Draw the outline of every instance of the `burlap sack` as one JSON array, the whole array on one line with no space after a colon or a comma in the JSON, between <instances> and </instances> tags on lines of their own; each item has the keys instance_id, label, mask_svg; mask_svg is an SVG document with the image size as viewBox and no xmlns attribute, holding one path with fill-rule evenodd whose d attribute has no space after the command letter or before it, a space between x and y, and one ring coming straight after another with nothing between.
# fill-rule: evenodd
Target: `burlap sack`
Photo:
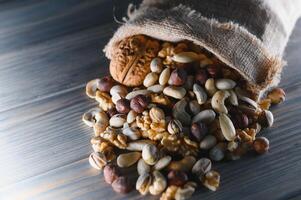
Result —
<instances>
[{"instance_id":1,"label":"burlap sack","mask_svg":"<svg viewBox=\"0 0 301 200\"><path fill-rule=\"evenodd\" d=\"M106 56L110 59L114 53L116 46L120 40L133 35L144 34L161 40L175 42L183 40L189 40L205 48L214 54L222 61L239 72L248 82L248 87L255 93L254 97L258 98L266 91L279 83L281 72L285 62L282 59L283 53L289 37L297 20L301 13L301 0L144 0L137 10L129 6L128 20L118 29L105 48Z\"/></svg>"}]
</instances>

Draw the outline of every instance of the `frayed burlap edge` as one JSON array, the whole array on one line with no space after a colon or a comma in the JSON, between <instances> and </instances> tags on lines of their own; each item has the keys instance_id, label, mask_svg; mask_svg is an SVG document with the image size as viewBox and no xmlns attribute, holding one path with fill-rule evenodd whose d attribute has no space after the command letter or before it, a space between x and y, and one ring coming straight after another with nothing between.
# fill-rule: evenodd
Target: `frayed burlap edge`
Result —
<instances>
[{"instance_id":1,"label":"frayed burlap edge","mask_svg":"<svg viewBox=\"0 0 301 200\"><path fill-rule=\"evenodd\" d=\"M285 63L279 57L271 55L259 39L250 33L243 27L232 22L225 23L221 23L214 19L208 19L190 8L182 5L170 9L170 13L162 12L162 10L152 7L142 7L136 11L132 12L129 20L116 31L114 35L106 46L104 50L108 58L111 59L118 44L123 39L134 35L143 34L163 41L178 42L182 40L188 40L207 49L209 51L216 55L220 60L232 68L236 69L248 82L248 88L253 94L253 98L258 99L270 88L276 86L279 82L282 69ZM210 34L217 38L222 36L218 33L226 33L235 34L236 37L244 42L242 50L252 52L252 55L246 55L256 58L256 62L250 64L248 59L244 64L244 59L239 59L225 55L222 50L213 46L210 40L199 37L199 33L207 29L198 29L199 32L195 34L192 27L188 23L189 20L197 20L217 31ZM178 20L181 28L176 28L167 25L172 25ZM181 13L181 16L172 17L176 13ZM163 20L152 16L160 16L164 18ZM251 73L254 71L259 73Z\"/></svg>"}]
</instances>

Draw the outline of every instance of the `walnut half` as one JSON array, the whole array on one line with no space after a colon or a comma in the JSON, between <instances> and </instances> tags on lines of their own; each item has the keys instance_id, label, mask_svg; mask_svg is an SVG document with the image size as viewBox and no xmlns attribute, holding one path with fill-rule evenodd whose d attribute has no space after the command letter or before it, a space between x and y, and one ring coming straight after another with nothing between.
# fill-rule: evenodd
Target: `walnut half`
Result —
<instances>
[{"instance_id":1,"label":"walnut half","mask_svg":"<svg viewBox=\"0 0 301 200\"><path fill-rule=\"evenodd\" d=\"M110 63L110 72L112 77L117 81L127 86L138 86L142 84L145 77L150 71L150 63L152 59L156 56L159 50L160 45L158 41L142 35L136 35L131 37L130 37L123 40L119 43L115 53Z\"/></svg>"}]
</instances>

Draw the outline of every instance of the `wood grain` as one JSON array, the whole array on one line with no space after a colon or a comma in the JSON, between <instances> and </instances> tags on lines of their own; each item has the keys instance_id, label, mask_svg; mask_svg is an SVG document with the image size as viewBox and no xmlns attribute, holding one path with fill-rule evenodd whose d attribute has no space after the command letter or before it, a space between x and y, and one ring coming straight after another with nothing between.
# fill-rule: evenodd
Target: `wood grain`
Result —
<instances>
[{"instance_id":1,"label":"wood grain","mask_svg":"<svg viewBox=\"0 0 301 200\"><path fill-rule=\"evenodd\" d=\"M114 193L109 185L104 182L102 174L90 167L87 158L92 149L88 143L93 132L80 121L82 113L96 104L85 96L84 86L87 81L96 77L100 77L108 72L108 63L101 50L118 26L113 20L113 2L108 0L100 0L88 1L81 0L47 1L29 0L25 1L0 1L0 158L0 199L9 200L13 199L40 200L57 199L61 200L74 199L157 199L157 197L142 197L137 192L133 192L126 196ZM270 152L262 156L250 155L238 161L215 164L215 168L221 172L222 178L220 191L213 193L201 187L191 199L215 199L219 200L232 199L271 199L275 200L294 199L301 199L301 79L300 58L301 46L301 21L299 21L287 47L285 57L288 63L284 70L280 86L284 88L287 94L287 100L282 104L272 108L275 118L275 125L262 133L270 139L271 147ZM118 1L118 7L115 13L120 20L125 11L125 5L130 1Z\"/></svg>"}]
</instances>

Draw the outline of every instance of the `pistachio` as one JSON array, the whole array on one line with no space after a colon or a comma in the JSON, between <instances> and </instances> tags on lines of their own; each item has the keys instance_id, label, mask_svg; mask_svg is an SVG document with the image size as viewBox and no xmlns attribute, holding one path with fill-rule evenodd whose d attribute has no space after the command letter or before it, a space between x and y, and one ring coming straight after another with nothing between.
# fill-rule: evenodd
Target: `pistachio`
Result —
<instances>
[{"instance_id":1,"label":"pistachio","mask_svg":"<svg viewBox=\"0 0 301 200\"><path fill-rule=\"evenodd\" d=\"M119 94L115 94L113 95L112 95L111 99L114 104L116 105L118 100L122 99L122 98Z\"/></svg>"},{"instance_id":2,"label":"pistachio","mask_svg":"<svg viewBox=\"0 0 301 200\"><path fill-rule=\"evenodd\" d=\"M134 90L131 92L127 94L125 98L130 100L139 95L147 95L151 93L151 91L144 89L142 90Z\"/></svg>"},{"instance_id":3,"label":"pistachio","mask_svg":"<svg viewBox=\"0 0 301 200\"><path fill-rule=\"evenodd\" d=\"M134 127L129 127L128 123L124 123L122 131L122 133L132 140L138 140L141 136L140 130L138 128Z\"/></svg>"},{"instance_id":4,"label":"pistachio","mask_svg":"<svg viewBox=\"0 0 301 200\"><path fill-rule=\"evenodd\" d=\"M181 63L189 63L197 61L200 58L199 55L194 52L180 52L182 53L175 54L171 59L176 62Z\"/></svg>"},{"instance_id":5,"label":"pistachio","mask_svg":"<svg viewBox=\"0 0 301 200\"><path fill-rule=\"evenodd\" d=\"M164 88L163 93L168 96L172 97L176 99L181 99L185 96L186 92L186 90L182 87L170 86L168 86Z\"/></svg>"},{"instance_id":6,"label":"pistachio","mask_svg":"<svg viewBox=\"0 0 301 200\"><path fill-rule=\"evenodd\" d=\"M121 85L117 85L113 86L110 90L110 95L112 96L117 95L121 98L124 98L127 94L128 92L126 87Z\"/></svg>"},{"instance_id":7,"label":"pistachio","mask_svg":"<svg viewBox=\"0 0 301 200\"><path fill-rule=\"evenodd\" d=\"M198 103L201 105L205 103L207 99L207 95L205 91L200 85L196 84L194 84L193 87L193 91L196 96Z\"/></svg>"},{"instance_id":8,"label":"pistachio","mask_svg":"<svg viewBox=\"0 0 301 200\"><path fill-rule=\"evenodd\" d=\"M136 183L136 190L137 190L141 193L139 194L145 195L149 192L149 188L152 182L152 178L149 173L143 173L145 174L140 174L140 175L137 180Z\"/></svg>"},{"instance_id":9,"label":"pistachio","mask_svg":"<svg viewBox=\"0 0 301 200\"><path fill-rule=\"evenodd\" d=\"M123 125L126 121L126 116L123 114L117 114L113 116L109 121L110 126L117 128L119 128L123 126Z\"/></svg>"},{"instance_id":10,"label":"pistachio","mask_svg":"<svg viewBox=\"0 0 301 200\"><path fill-rule=\"evenodd\" d=\"M188 172L193 166L196 161L195 157L191 156L187 156L185 157L181 160L177 161L174 161L170 162L169 167L168 165L169 170L183 171Z\"/></svg>"},{"instance_id":11,"label":"pistachio","mask_svg":"<svg viewBox=\"0 0 301 200\"><path fill-rule=\"evenodd\" d=\"M231 141L233 141L236 137L236 132L233 124L229 117L225 114L221 113L219 117L220 126L222 133L226 140Z\"/></svg>"},{"instance_id":12,"label":"pistachio","mask_svg":"<svg viewBox=\"0 0 301 200\"><path fill-rule=\"evenodd\" d=\"M268 110L264 110L264 114L266 119L266 123L268 127L271 127L273 125L274 119L272 112Z\"/></svg>"},{"instance_id":13,"label":"pistachio","mask_svg":"<svg viewBox=\"0 0 301 200\"><path fill-rule=\"evenodd\" d=\"M214 120L216 116L215 112L211 109L206 109L208 110L204 110L200 112L192 118L192 123L202 122L206 123L210 123Z\"/></svg>"},{"instance_id":14,"label":"pistachio","mask_svg":"<svg viewBox=\"0 0 301 200\"><path fill-rule=\"evenodd\" d=\"M157 161L158 162L154 165L154 169L156 170L160 170L164 168L169 165L170 161L171 163L172 157L170 156L165 156L163 157Z\"/></svg>"},{"instance_id":15,"label":"pistachio","mask_svg":"<svg viewBox=\"0 0 301 200\"><path fill-rule=\"evenodd\" d=\"M127 115L127 119L126 120L128 124L130 124L136 120L137 114L135 111L131 110L130 111Z\"/></svg>"},{"instance_id":16,"label":"pistachio","mask_svg":"<svg viewBox=\"0 0 301 200\"><path fill-rule=\"evenodd\" d=\"M145 160L141 158L138 162L137 167L138 174L141 175L148 173L151 171L151 167L144 161Z\"/></svg>"},{"instance_id":17,"label":"pistachio","mask_svg":"<svg viewBox=\"0 0 301 200\"><path fill-rule=\"evenodd\" d=\"M269 92L267 97L271 100L271 103L276 104L278 104L284 101L285 99L285 93L283 89L279 88L275 88Z\"/></svg>"},{"instance_id":18,"label":"pistachio","mask_svg":"<svg viewBox=\"0 0 301 200\"><path fill-rule=\"evenodd\" d=\"M263 137L258 137L258 139L257 137L253 143L253 147L255 151L259 154L263 154L267 152L269 148L269 140L267 138Z\"/></svg>"},{"instance_id":19,"label":"pistachio","mask_svg":"<svg viewBox=\"0 0 301 200\"><path fill-rule=\"evenodd\" d=\"M212 164L210 159L206 158L200 158L194 165L192 169L192 173L195 175L196 175L200 178L202 178L205 174L211 170Z\"/></svg>"},{"instance_id":20,"label":"pistachio","mask_svg":"<svg viewBox=\"0 0 301 200\"><path fill-rule=\"evenodd\" d=\"M131 184L127 177L122 176L118 177L112 184L112 187L114 191L118 193L122 193L124 194L129 192L133 189L132 188Z\"/></svg>"},{"instance_id":21,"label":"pistachio","mask_svg":"<svg viewBox=\"0 0 301 200\"><path fill-rule=\"evenodd\" d=\"M157 195L163 192L165 189L167 185L167 183L165 177L158 171L156 170L152 172L152 182L150 186L149 185L149 190L150 194L155 195Z\"/></svg>"},{"instance_id":22,"label":"pistachio","mask_svg":"<svg viewBox=\"0 0 301 200\"><path fill-rule=\"evenodd\" d=\"M92 167L98 170L102 170L103 167L107 164L107 160L105 158L102 153L96 152L94 152L90 154L89 158L89 162Z\"/></svg>"},{"instance_id":23,"label":"pistachio","mask_svg":"<svg viewBox=\"0 0 301 200\"><path fill-rule=\"evenodd\" d=\"M220 90L226 90L233 89L236 85L236 84L233 80L229 79L217 79L216 82L216 88Z\"/></svg>"},{"instance_id":24,"label":"pistachio","mask_svg":"<svg viewBox=\"0 0 301 200\"><path fill-rule=\"evenodd\" d=\"M225 105L225 99L229 97L230 95L231 94L227 91L217 91L213 96L211 102L212 108L216 111L220 113L226 113L227 115L228 111Z\"/></svg>"},{"instance_id":25,"label":"pistachio","mask_svg":"<svg viewBox=\"0 0 301 200\"><path fill-rule=\"evenodd\" d=\"M98 82L100 82L100 79L96 79L89 81L86 86L86 92L87 96L89 96L91 98L95 98L96 94L97 89L98 90L97 86L98 88Z\"/></svg>"},{"instance_id":26,"label":"pistachio","mask_svg":"<svg viewBox=\"0 0 301 200\"><path fill-rule=\"evenodd\" d=\"M167 129L169 133L173 135L178 134L179 134L183 131L183 127L180 121L176 119L171 120L168 124L168 125Z\"/></svg>"},{"instance_id":27,"label":"pistachio","mask_svg":"<svg viewBox=\"0 0 301 200\"><path fill-rule=\"evenodd\" d=\"M203 140L200 143L200 149L204 149L207 150L213 147L217 142L217 140L215 136L211 135L206 135L208 136L205 136Z\"/></svg>"},{"instance_id":28,"label":"pistachio","mask_svg":"<svg viewBox=\"0 0 301 200\"><path fill-rule=\"evenodd\" d=\"M189 102L189 108L190 110L193 115L197 115L200 111L201 109L200 104L195 100L193 100Z\"/></svg>"},{"instance_id":29,"label":"pistachio","mask_svg":"<svg viewBox=\"0 0 301 200\"><path fill-rule=\"evenodd\" d=\"M171 73L169 68L165 68L161 73L159 77L159 84L164 86L165 85L166 85L170 77L170 73Z\"/></svg>"},{"instance_id":30,"label":"pistachio","mask_svg":"<svg viewBox=\"0 0 301 200\"><path fill-rule=\"evenodd\" d=\"M205 83L205 88L207 92L209 95L209 96L213 96L214 94L217 90L215 86L215 82L213 78L209 78Z\"/></svg>"},{"instance_id":31,"label":"pistachio","mask_svg":"<svg viewBox=\"0 0 301 200\"><path fill-rule=\"evenodd\" d=\"M183 99L179 101L174 105L174 108L172 112L172 114L174 118L179 120L182 124L182 125L187 126L189 126L191 121L191 116L186 112L187 100L185 99Z\"/></svg>"},{"instance_id":32,"label":"pistachio","mask_svg":"<svg viewBox=\"0 0 301 200\"><path fill-rule=\"evenodd\" d=\"M151 63L150 64L150 68L152 72L159 73L163 70L163 64L161 58L157 58L159 57L152 59Z\"/></svg>"},{"instance_id":33,"label":"pistachio","mask_svg":"<svg viewBox=\"0 0 301 200\"><path fill-rule=\"evenodd\" d=\"M142 150L142 157L146 163L150 165L154 165L157 161L159 157L158 153L159 153L158 149L155 145L149 144L148 144L144 146Z\"/></svg>"},{"instance_id":34,"label":"pistachio","mask_svg":"<svg viewBox=\"0 0 301 200\"><path fill-rule=\"evenodd\" d=\"M203 180L203 185L209 189L213 191L216 191L219 186L220 180L220 174L217 172L212 170L207 173L206 174Z\"/></svg>"},{"instance_id":35,"label":"pistachio","mask_svg":"<svg viewBox=\"0 0 301 200\"><path fill-rule=\"evenodd\" d=\"M137 152L132 152L128 153L120 154L117 158L117 165L120 167L128 167L134 164L140 159L141 155L141 153Z\"/></svg>"},{"instance_id":36,"label":"pistachio","mask_svg":"<svg viewBox=\"0 0 301 200\"><path fill-rule=\"evenodd\" d=\"M155 84L157 85L153 85L147 88L147 90L148 90L154 93L159 93L163 92L164 86L163 86L159 84Z\"/></svg>"},{"instance_id":37,"label":"pistachio","mask_svg":"<svg viewBox=\"0 0 301 200\"><path fill-rule=\"evenodd\" d=\"M258 108L258 104L253 100L245 96L244 96L237 94L237 95L240 100L245 102L252 106L256 109Z\"/></svg>"},{"instance_id":38,"label":"pistachio","mask_svg":"<svg viewBox=\"0 0 301 200\"><path fill-rule=\"evenodd\" d=\"M143 84L145 87L149 87L155 84L158 80L158 78L159 78L157 73L153 72L152 72L148 74L147 74L143 82Z\"/></svg>"},{"instance_id":39,"label":"pistachio","mask_svg":"<svg viewBox=\"0 0 301 200\"><path fill-rule=\"evenodd\" d=\"M152 122L159 123L163 121L164 119L165 121L165 115L163 110L157 107L154 107L150 109L149 113L150 119L151 117Z\"/></svg>"}]
</instances>

